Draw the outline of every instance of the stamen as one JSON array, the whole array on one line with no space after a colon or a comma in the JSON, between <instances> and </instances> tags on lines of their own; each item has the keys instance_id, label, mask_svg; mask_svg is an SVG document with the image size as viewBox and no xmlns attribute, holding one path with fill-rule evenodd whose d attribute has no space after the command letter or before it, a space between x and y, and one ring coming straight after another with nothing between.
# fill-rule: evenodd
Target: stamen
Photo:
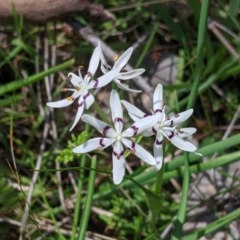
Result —
<instances>
[{"instance_id":1,"label":"stamen","mask_svg":"<svg viewBox=\"0 0 240 240\"><path fill-rule=\"evenodd\" d=\"M74 98L71 96L70 96L66 98L68 101L74 101Z\"/></svg>"},{"instance_id":2,"label":"stamen","mask_svg":"<svg viewBox=\"0 0 240 240\"><path fill-rule=\"evenodd\" d=\"M116 55L114 57L114 61L117 61L119 57L120 56Z\"/></svg>"},{"instance_id":3,"label":"stamen","mask_svg":"<svg viewBox=\"0 0 240 240\"><path fill-rule=\"evenodd\" d=\"M180 116L179 114L175 114L174 117L177 118Z\"/></svg>"},{"instance_id":4,"label":"stamen","mask_svg":"<svg viewBox=\"0 0 240 240\"><path fill-rule=\"evenodd\" d=\"M62 92L66 92L68 90L66 88L62 88L61 91Z\"/></svg>"},{"instance_id":5,"label":"stamen","mask_svg":"<svg viewBox=\"0 0 240 240\"><path fill-rule=\"evenodd\" d=\"M82 69L83 71L83 66L78 66L78 71L80 77L81 74Z\"/></svg>"},{"instance_id":6,"label":"stamen","mask_svg":"<svg viewBox=\"0 0 240 240\"><path fill-rule=\"evenodd\" d=\"M80 86L76 87L77 92L78 91L82 90L81 89Z\"/></svg>"}]
</instances>

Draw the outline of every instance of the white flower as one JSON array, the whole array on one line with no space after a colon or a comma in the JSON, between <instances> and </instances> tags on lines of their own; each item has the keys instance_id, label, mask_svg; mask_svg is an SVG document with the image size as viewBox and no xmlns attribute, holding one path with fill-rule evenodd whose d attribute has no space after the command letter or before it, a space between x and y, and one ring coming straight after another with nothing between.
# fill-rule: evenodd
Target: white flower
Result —
<instances>
[{"instance_id":1,"label":"white flower","mask_svg":"<svg viewBox=\"0 0 240 240\"><path fill-rule=\"evenodd\" d=\"M47 106L55 108L59 108L68 106L72 104L74 100L78 98L78 110L76 115L75 120L70 130L71 131L76 125L80 119L82 115L84 108L87 109L92 105L95 100L93 96L89 91L90 89L103 87L113 80L125 65L129 59L132 53L125 54L121 61L116 68L102 76L96 79L90 80L95 73L98 67L100 59L100 48L98 45L95 49L92 55L87 73L83 79L79 70L79 77L73 73L68 73L68 78L69 80L75 88L65 88L61 91L71 91L74 93L65 99L59 101L53 102L47 102Z\"/></svg>"},{"instance_id":2,"label":"white flower","mask_svg":"<svg viewBox=\"0 0 240 240\"><path fill-rule=\"evenodd\" d=\"M190 109L175 115L171 117L166 116L165 111L165 104L163 100L162 84L158 84L155 90L153 98L153 110L152 114L158 116L158 120L157 124L142 133L143 136L150 136L156 133L156 139L154 145L154 156L156 160L156 167L158 170L161 168L163 159L163 149L162 151L163 137L164 137L174 145L180 149L190 152L195 152L196 148L193 144L183 139L185 137L191 135L196 132L196 128L184 128L180 129L178 125L182 123L192 115L194 109ZM126 101L122 100L122 104L124 105L128 112L130 117L136 122L140 119L144 119L148 114L146 114L131 104Z\"/></svg>"},{"instance_id":3,"label":"white flower","mask_svg":"<svg viewBox=\"0 0 240 240\"><path fill-rule=\"evenodd\" d=\"M147 129L157 124L158 116L149 116L140 120L132 125L126 130L122 132L123 122L123 116L121 103L118 94L115 90L112 90L110 98L110 104L114 129L106 123L86 114L82 115L82 121L83 121L91 125L99 131L105 137L100 137L89 140L83 144L73 149L73 153L84 153L92 151L96 149L103 149L113 144L113 150L112 155L113 167L112 171L113 175L113 182L117 184L121 183L124 175L125 169L125 163L124 150L123 146L131 150L131 152L147 163L151 165L155 165L156 161L152 155L142 147L129 138L134 137L138 134Z\"/></svg>"},{"instance_id":4,"label":"white flower","mask_svg":"<svg viewBox=\"0 0 240 240\"><path fill-rule=\"evenodd\" d=\"M139 90L136 90L130 89L128 85L126 84L121 83L122 80L128 80L136 77L142 74L142 73L146 70L142 68L133 70L128 72L123 70L126 64L121 69L122 71L118 73L116 77L114 78L114 82L115 82L118 88L125 90L129 92L133 92L138 93L143 91ZM105 72L105 74L111 70L118 68L122 61L125 57L125 55L131 55L133 51L133 48L131 47L122 54L115 62L113 66L110 66L107 62L101 50L101 48L99 45L100 49L101 68L101 69L104 74Z\"/></svg>"}]
</instances>

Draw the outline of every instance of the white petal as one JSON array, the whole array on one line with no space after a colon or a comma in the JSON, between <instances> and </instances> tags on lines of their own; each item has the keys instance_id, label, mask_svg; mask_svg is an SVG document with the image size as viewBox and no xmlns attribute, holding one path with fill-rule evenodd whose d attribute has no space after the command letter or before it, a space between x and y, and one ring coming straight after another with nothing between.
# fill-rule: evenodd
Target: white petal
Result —
<instances>
[{"instance_id":1,"label":"white petal","mask_svg":"<svg viewBox=\"0 0 240 240\"><path fill-rule=\"evenodd\" d=\"M133 154L134 154L141 159L147 163L151 165L156 165L156 162L154 158L151 154L138 144L129 139L123 138L122 141L125 147L130 148Z\"/></svg>"},{"instance_id":2,"label":"white petal","mask_svg":"<svg viewBox=\"0 0 240 240\"><path fill-rule=\"evenodd\" d=\"M155 141L153 151L154 149L154 157L156 161L156 169L159 170L160 170L162 166L163 156L163 151L162 147L163 141L163 137L161 133L158 133Z\"/></svg>"},{"instance_id":3,"label":"white petal","mask_svg":"<svg viewBox=\"0 0 240 240\"><path fill-rule=\"evenodd\" d=\"M151 129L144 130L141 134L142 136L147 137L154 135L155 135L156 132L152 129L154 128L149 128Z\"/></svg>"},{"instance_id":4,"label":"white petal","mask_svg":"<svg viewBox=\"0 0 240 240\"><path fill-rule=\"evenodd\" d=\"M143 91L139 90L130 89L128 85L126 84L121 83L120 80L116 79L114 79L115 84L116 82L117 87L123 90L134 93L140 93Z\"/></svg>"},{"instance_id":5,"label":"white petal","mask_svg":"<svg viewBox=\"0 0 240 240\"><path fill-rule=\"evenodd\" d=\"M93 95L88 91L86 91L83 95L85 108L87 109L94 103L95 99Z\"/></svg>"},{"instance_id":6,"label":"white petal","mask_svg":"<svg viewBox=\"0 0 240 240\"><path fill-rule=\"evenodd\" d=\"M161 84L158 84L154 92L153 101L153 108L155 114L158 111L162 112L163 108L163 88Z\"/></svg>"},{"instance_id":7,"label":"white petal","mask_svg":"<svg viewBox=\"0 0 240 240\"><path fill-rule=\"evenodd\" d=\"M88 89L97 88L103 87L104 86L111 82L116 76L119 73L120 69L114 69L110 71L104 75L98 78L91 81L88 85Z\"/></svg>"},{"instance_id":8,"label":"white petal","mask_svg":"<svg viewBox=\"0 0 240 240\"><path fill-rule=\"evenodd\" d=\"M134 115L130 113L128 113L131 119L135 121L135 122L141 119L142 118L139 118Z\"/></svg>"},{"instance_id":9,"label":"white petal","mask_svg":"<svg viewBox=\"0 0 240 240\"><path fill-rule=\"evenodd\" d=\"M121 133L123 124L123 115L121 103L117 91L113 90L111 91L110 100L110 104L112 116L112 120L113 122L117 133Z\"/></svg>"},{"instance_id":10,"label":"white petal","mask_svg":"<svg viewBox=\"0 0 240 240\"><path fill-rule=\"evenodd\" d=\"M170 120L169 120L166 122L165 122L164 126L169 126L171 127L176 126L183 122L191 116L193 112L193 109L188 109L190 110L187 110L178 114L175 115L170 118Z\"/></svg>"},{"instance_id":11,"label":"white petal","mask_svg":"<svg viewBox=\"0 0 240 240\"><path fill-rule=\"evenodd\" d=\"M124 176L125 168L125 163L124 150L122 144L118 141L116 142L115 142L112 155L112 161L113 167L112 171L113 175L113 181L116 185L121 183Z\"/></svg>"},{"instance_id":12,"label":"white petal","mask_svg":"<svg viewBox=\"0 0 240 240\"><path fill-rule=\"evenodd\" d=\"M151 128L155 125L156 125L159 119L159 116L157 115L152 115L143 118L136 122L126 130L122 133L122 137L131 137L135 136L143 131Z\"/></svg>"},{"instance_id":13,"label":"white petal","mask_svg":"<svg viewBox=\"0 0 240 240\"><path fill-rule=\"evenodd\" d=\"M49 107L56 108L60 108L65 107L70 105L74 102L74 98L68 97L68 98L58 101L52 102L48 102L46 105Z\"/></svg>"},{"instance_id":14,"label":"white petal","mask_svg":"<svg viewBox=\"0 0 240 240\"><path fill-rule=\"evenodd\" d=\"M112 69L111 65L110 67L106 60L102 52L101 46L100 48L100 53L101 67L100 67L102 72L105 73L106 73Z\"/></svg>"},{"instance_id":15,"label":"white petal","mask_svg":"<svg viewBox=\"0 0 240 240\"><path fill-rule=\"evenodd\" d=\"M128 113L133 115L137 117L138 119L143 118L146 114L136 107L130 103L124 100L121 100L121 102L124 106L128 112Z\"/></svg>"},{"instance_id":16,"label":"white petal","mask_svg":"<svg viewBox=\"0 0 240 240\"><path fill-rule=\"evenodd\" d=\"M87 114L84 114L82 117L82 121L83 121L91 125L92 126L102 134L110 138L114 138L116 136L116 132L110 126L104 122L93 117Z\"/></svg>"},{"instance_id":17,"label":"white petal","mask_svg":"<svg viewBox=\"0 0 240 240\"><path fill-rule=\"evenodd\" d=\"M132 79L140 75L144 72L145 72L145 69L141 68L142 69L136 69L129 71L125 72L121 72L118 74L116 78L122 80L127 80Z\"/></svg>"},{"instance_id":18,"label":"white petal","mask_svg":"<svg viewBox=\"0 0 240 240\"><path fill-rule=\"evenodd\" d=\"M168 131L164 131L167 136L168 136L168 140L174 145L178 148L183 150L185 151L192 152L196 151L196 147L194 145L187 141L176 135L173 131L167 130Z\"/></svg>"},{"instance_id":19,"label":"white petal","mask_svg":"<svg viewBox=\"0 0 240 240\"><path fill-rule=\"evenodd\" d=\"M81 96L78 101L78 108L76 116L73 124L69 131L73 131L72 130L76 125L80 119L82 115L84 108L84 103L83 96Z\"/></svg>"},{"instance_id":20,"label":"white petal","mask_svg":"<svg viewBox=\"0 0 240 240\"><path fill-rule=\"evenodd\" d=\"M79 85L83 80L81 75L79 76L77 76L77 75L73 73L69 73L68 76L68 78L74 87L78 87Z\"/></svg>"},{"instance_id":21,"label":"white petal","mask_svg":"<svg viewBox=\"0 0 240 240\"><path fill-rule=\"evenodd\" d=\"M72 151L75 153L85 153L98 149L103 149L111 145L114 141L113 139L105 138L93 138L95 139L91 139L77 147L75 147Z\"/></svg>"},{"instance_id":22,"label":"white petal","mask_svg":"<svg viewBox=\"0 0 240 240\"><path fill-rule=\"evenodd\" d=\"M90 79L92 75L93 76L95 73L98 67L100 59L100 49L101 48L97 47L95 48L90 60L88 71L87 76L89 72L89 74L90 74L87 79L88 79L87 84Z\"/></svg>"},{"instance_id":23,"label":"white petal","mask_svg":"<svg viewBox=\"0 0 240 240\"><path fill-rule=\"evenodd\" d=\"M131 47L125 51L118 59L115 63L113 67L115 70L115 68L119 68L120 70L126 65L132 54L133 50L133 48Z\"/></svg>"},{"instance_id":24,"label":"white petal","mask_svg":"<svg viewBox=\"0 0 240 240\"><path fill-rule=\"evenodd\" d=\"M189 136L195 133L197 129L192 127L188 127L190 128L181 128L180 131L177 131L177 129L175 130L177 135L178 136L182 138Z\"/></svg>"}]
</instances>

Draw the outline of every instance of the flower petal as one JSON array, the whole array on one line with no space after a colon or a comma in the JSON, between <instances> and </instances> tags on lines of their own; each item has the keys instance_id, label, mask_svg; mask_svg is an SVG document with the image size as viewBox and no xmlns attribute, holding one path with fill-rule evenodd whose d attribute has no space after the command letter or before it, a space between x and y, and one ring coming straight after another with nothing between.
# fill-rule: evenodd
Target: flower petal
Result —
<instances>
[{"instance_id":1,"label":"flower petal","mask_svg":"<svg viewBox=\"0 0 240 240\"><path fill-rule=\"evenodd\" d=\"M135 136L143 131L153 127L155 125L156 125L159 119L159 116L157 115L150 115L152 116L148 116L144 118L143 118L136 122L131 126L123 132L122 133L122 137L131 137Z\"/></svg>"},{"instance_id":2,"label":"flower petal","mask_svg":"<svg viewBox=\"0 0 240 240\"><path fill-rule=\"evenodd\" d=\"M86 83L88 83L91 78L95 73L98 67L100 59L100 47L97 47L95 48L90 60L88 71L86 77L87 75L86 79Z\"/></svg>"},{"instance_id":3,"label":"flower petal","mask_svg":"<svg viewBox=\"0 0 240 240\"><path fill-rule=\"evenodd\" d=\"M154 157L156 161L156 169L159 170L160 170L162 166L163 156L163 151L162 147L163 141L163 137L161 133L159 132L158 132L154 145L153 152L154 150Z\"/></svg>"},{"instance_id":4,"label":"flower petal","mask_svg":"<svg viewBox=\"0 0 240 240\"><path fill-rule=\"evenodd\" d=\"M114 124L116 132L119 133L121 133L123 125L123 115L121 103L117 91L113 90L111 91L110 100L110 104L112 116L112 120Z\"/></svg>"},{"instance_id":5,"label":"flower petal","mask_svg":"<svg viewBox=\"0 0 240 240\"><path fill-rule=\"evenodd\" d=\"M193 109L189 109L185 111L180 113L173 116L167 121L163 124L165 125L163 126L170 127L176 126L183 122L191 116L193 112Z\"/></svg>"},{"instance_id":6,"label":"flower petal","mask_svg":"<svg viewBox=\"0 0 240 240\"><path fill-rule=\"evenodd\" d=\"M163 108L163 88L161 84L158 84L154 92L153 101L153 107L154 113L161 112L162 112Z\"/></svg>"},{"instance_id":7,"label":"flower petal","mask_svg":"<svg viewBox=\"0 0 240 240\"><path fill-rule=\"evenodd\" d=\"M93 103L94 103L95 99L93 95L88 91L86 91L86 93L85 91L83 95L84 101L84 105L87 110Z\"/></svg>"},{"instance_id":8,"label":"flower petal","mask_svg":"<svg viewBox=\"0 0 240 240\"><path fill-rule=\"evenodd\" d=\"M83 80L81 75L79 76L77 76L77 75L73 73L69 73L68 76L69 81L70 81L75 88L77 88L79 85Z\"/></svg>"},{"instance_id":9,"label":"flower petal","mask_svg":"<svg viewBox=\"0 0 240 240\"><path fill-rule=\"evenodd\" d=\"M124 100L121 100L121 102L124 106L128 112L130 114L135 115L139 120L139 118L143 118L146 114L136 107L130 103Z\"/></svg>"},{"instance_id":10,"label":"flower petal","mask_svg":"<svg viewBox=\"0 0 240 240\"><path fill-rule=\"evenodd\" d=\"M123 138L122 141L125 147L130 148L131 152L141 159L147 163L151 165L156 165L156 162L154 158L151 154L138 144L129 139Z\"/></svg>"},{"instance_id":11,"label":"flower petal","mask_svg":"<svg viewBox=\"0 0 240 240\"><path fill-rule=\"evenodd\" d=\"M115 77L118 79L123 80L127 80L132 79L140 75L144 72L145 72L145 69L141 68L140 69L136 69L129 71L125 72L121 72Z\"/></svg>"},{"instance_id":12,"label":"flower petal","mask_svg":"<svg viewBox=\"0 0 240 240\"><path fill-rule=\"evenodd\" d=\"M107 138L93 138L95 139L91 139L77 147L75 147L72 151L75 153L85 153L98 149L103 149L109 146L114 142L113 139Z\"/></svg>"},{"instance_id":13,"label":"flower petal","mask_svg":"<svg viewBox=\"0 0 240 240\"><path fill-rule=\"evenodd\" d=\"M108 138L113 138L117 135L116 134L115 130L110 127L109 125L104 122L93 117L87 114L84 114L82 117L82 121L83 121L89 124L95 128L98 131L105 136L110 137Z\"/></svg>"},{"instance_id":14,"label":"flower petal","mask_svg":"<svg viewBox=\"0 0 240 240\"><path fill-rule=\"evenodd\" d=\"M103 87L104 86L111 82L116 76L120 71L120 69L113 69L102 76L89 82L88 87L88 89L97 88Z\"/></svg>"},{"instance_id":15,"label":"flower petal","mask_svg":"<svg viewBox=\"0 0 240 240\"><path fill-rule=\"evenodd\" d=\"M170 130L166 130L164 131L167 136L169 141L178 148L181 149L185 151L192 152L196 151L196 147L191 143L187 141L176 135L173 131Z\"/></svg>"},{"instance_id":16,"label":"flower petal","mask_svg":"<svg viewBox=\"0 0 240 240\"><path fill-rule=\"evenodd\" d=\"M80 119L82 115L84 108L84 103L83 96L81 96L78 101L78 108L76 116L73 124L69 131L73 131L72 130L76 125Z\"/></svg>"},{"instance_id":17,"label":"flower petal","mask_svg":"<svg viewBox=\"0 0 240 240\"><path fill-rule=\"evenodd\" d=\"M115 142L112 155L112 161L113 167L112 171L113 175L113 181L116 185L121 183L124 176L125 168L125 163L124 150L122 144L118 141L116 142Z\"/></svg>"},{"instance_id":18,"label":"flower petal","mask_svg":"<svg viewBox=\"0 0 240 240\"><path fill-rule=\"evenodd\" d=\"M118 59L114 64L113 69L120 68L118 69L122 70L122 68L126 65L132 54L133 50L133 48L131 47L125 51Z\"/></svg>"},{"instance_id":19,"label":"flower petal","mask_svg":"<svg viewBox=\"0 0 240 240\"><path fill-rule=\"evenodd\" d=\"M112 80L116 83L117 87L126 91L134 93L140 93L143 91L139 90L130 89L128 85L126 84L121 83L120 80L116 79Z\"/></svg>"},{"instance_id":20,"label":"flower petal","mask_svg":"<svg viewBox=\"0 0 240 240\"><path fill-rule=\"evenodd\" d=\"M180 131L177 131L177 129L174 131L176 131L176 135L182 138L189 136L195 133L197 129L192 127L188 127L190 128L181 128Z\"/></svg>"},{"instance_id":21,"label":"flower petal","mask_svg":"<svg viewBox=\"0 0 240 240\"><path fill-rule=\"evenodd\" d=\"M56 108L60 108L65 107L70 105L74 102L74 98L72 97L68 97L68 98L61 100L53 102L48 102L46 105L49 107Z\"/></svg>"}]
</instances>

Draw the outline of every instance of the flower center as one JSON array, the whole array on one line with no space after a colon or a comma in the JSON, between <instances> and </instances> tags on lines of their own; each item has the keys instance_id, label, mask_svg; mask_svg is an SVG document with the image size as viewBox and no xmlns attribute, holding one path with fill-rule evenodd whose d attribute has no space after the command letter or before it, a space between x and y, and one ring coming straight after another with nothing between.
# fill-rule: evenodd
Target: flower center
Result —
<instances>
[{"instance_id":1,"label":"flower center","mask_svg":"<svg viewBox=\"0 0 240 240\"><path fill-rule=\"evenodd\" d=\"M119 133L116 137L116 141L121 141L122 139L122 137Z\"/></svg>"}]
</instances>

